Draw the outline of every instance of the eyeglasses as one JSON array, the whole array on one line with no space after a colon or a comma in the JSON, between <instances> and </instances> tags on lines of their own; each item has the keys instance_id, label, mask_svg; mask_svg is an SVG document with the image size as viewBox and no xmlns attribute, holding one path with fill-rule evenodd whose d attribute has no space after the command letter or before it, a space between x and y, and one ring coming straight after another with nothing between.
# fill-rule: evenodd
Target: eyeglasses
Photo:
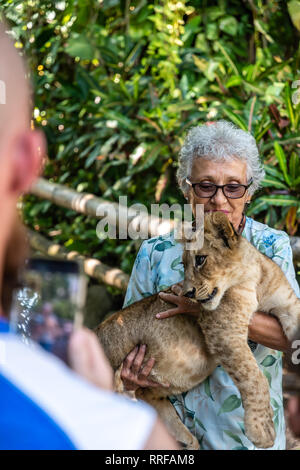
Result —
<instances>
[{"instance_id":1,"label":"eyeglasses","mask_svg":"<svg viewBox=\"0 0 300 470\"><path fill-rule=\"evenodd\" d=\"M215 196L219 188L221 188L224 196L231 199L238 199L243 197L246 191L251 185L253 182L252 177L248 185L236 184L232 184L218 185L211 183L193 183L186 177L186 182L192 187L196 196L200 198L211 198Z\"/></svg>"}]
</instances>

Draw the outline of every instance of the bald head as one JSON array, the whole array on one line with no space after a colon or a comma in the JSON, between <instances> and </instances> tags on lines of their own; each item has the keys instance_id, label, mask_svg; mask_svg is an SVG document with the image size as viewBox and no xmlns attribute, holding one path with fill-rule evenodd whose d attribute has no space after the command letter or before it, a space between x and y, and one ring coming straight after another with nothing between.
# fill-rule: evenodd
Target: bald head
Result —
<instances>
[{"instance_id":1,"label":"bald head","mask_svg":"<svg viewBox=\"0 0 300 470\"><path fill-rule=\"evenodd\" d=\"M2 22L0 25L0 134L2 138L9 135L11 130L16 129L16 126L24 126L25 129L30 123L30 98L29 85L26 79L26 68L22 58L19 55L15 48L11 39L6 32L8 27Z\"/></svg>"},{"instance_id":2,"label":"bald head","mask_svg":"<svg viewBox=\"0 0 300 470\"><path fill-rule=\"evenodd\" d=\"M41 164L45 151L45 142L43 133L38 130L30 130L30 88L26 78L26 67L22 59L16 51L12 42L6 32L7 28L4 24L0 22L0 218L1 222L0 239L0 311L2 305L8 305L13 283L9 281L15 279L18 266L24 252L22 248L24 241L24 236L17 237L17 233L21 233L16 222L16 203L20 195L29 190L41 170ZM22 253L21 257L16 254Z\"/></svg>"}]
</instances>

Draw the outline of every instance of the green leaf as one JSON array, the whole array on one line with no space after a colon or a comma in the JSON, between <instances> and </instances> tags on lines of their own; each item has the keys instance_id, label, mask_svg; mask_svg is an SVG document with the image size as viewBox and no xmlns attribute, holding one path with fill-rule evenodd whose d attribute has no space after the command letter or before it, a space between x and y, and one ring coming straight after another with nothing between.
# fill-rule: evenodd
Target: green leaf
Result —
<instances>
[{"instance_id":1,"label":"green leaf","mask_svg":"<svg viewBox=\"0 0 300 470\"><path fill-rule=\"evenodd\" d=\"M228 430L226 430L222 431L238 443L242 445L243 447L243 443L242 440L238 437L240 436L236 435L230 431Z\"/></svg>"},{"instance_id":2,"label":"green leaf","mask_svg":"<svg viewBox=\"0 0 300 470\"><path fill-rule=\"evenodd\" d=\"M169 241L164 241L160 243L159 243L155 246L155 250L161 252L172 247L173 246L175 246Z\"/></svg>"},{"instance_id":3,"label":"green leaf","mask_svg":"<svg viewBox=\"0 0 300 470\"><path fill-rule=\"evenodd\" d=\"M273 398L271 398L271 403L274 409L279 409L281 407L279 403Z\"/></svg>"},{"instance_id":4,"label":"green leaf","mask_svg":"<svg viewBox=\"0 0 300 470\"><path fill-rule=\"evenodd\" d=\"M107 120L116 120L121 126L123 128L126 130L130 130L134 131L136 128L134 122L130 119L124 115L116 111L107 111L105 116Z\"/></svg>"},{"instance_id":5,"label":"green leaf","mask_svg":"<svg viewBox=\"0 0 300 470\"><path fill-rule=\"evenodd\" d=\"M293 128L294 130L295 123L295 119L292 102L291 99L291 91L290 87L289 82L286 82L285 88L285 92L284 96L285 98L285 102L289 118L291 122Z\"/></svg>"},{"instance_id":6,"label":"green leaf","mask_svg":"<svg viewBox=\"0 0 300 470\"><path fill-rule=\"evenodd\" d=\"M291 181L287 170L287 161L286 156L281 146L278 142L275 142L274 145L275 154L277 159L279 163L279 165L283 173L285 180L288 184L289 186L291 185Z\"/></svg>"},{"instance_id":7,"label":"green leaf","mask_svg":"<svg viewBox=\"0 0 300 470\"><path fill-rule=\"evenodd\" d=\"M182 266L182 261L181 257L177 257L176 259L172 261L171 265L171 269L179 271L178 270L178 267L177 269L175 268L179 266L179 270Z\"/></svg>"},{"instance_id":8,"label":"green leaf","mask_svg":"<svg viewBox=\"0 0 300 470\"><path fill-rule=\"evenodd\" d=\"M264 153L274 147L274 143L277 143L283 145L291 144L295 144L300 143L300 134L295 134L287 136L286 137L286 138L278 140L272 140L272 141L262 145L261 150L262 153Z\"/></svg>"},{"instance_id":9,"label":"green leaf","mask_svg":"<svg viewBox=\"0 0 300 470\"><path fill-rule=\"evenodd\" d=\"M274 424L275 428L276 432L277 432L279 424L279 413L277 412L275 413Z\"/></svg>"},{"instance_id":10,"label":"green leaf","mask_svg":"<svg viewBox=\"0 0 300 470\"><path fill-rule=\"evenodd\" d=\"M230 395L223 403L218 413L219 416L220 414L230 412L240 407L242 402L242 401L238 396L233 394L234 395Z\"/></svg>"},{"instance_id":11,"label":"green leaf","mask_svg":"<svg viewBox=\"0 0 300 470\"><path fill-rule=\"evenodd\" d=\"M270 373L266 370L263 371L265 372L263 372L268 381L270 387L271 387L272 379L272 377Z\"/></svg>"},{"instance_id":12,"label":"green leaf","mask_svg":"<svg viewBox=\"0 0 300 470\"><path fill-rule=\"evenodd\" d=\"M255 215L267 209L268 207L268 206L265 201L262 201L260 197L253 202L252 201L251 205L247 211L247 214L248 216Z\"/></svg>"},{"instance_id":13,"label":"green leaf","mask_svg":"<svg viewBox=\"0 0 300 470\"><path fill-rule=\"evenodd\" d=\"M291 19L295 27L300 31L300 1L298 0L292 0L288 2L288 10L291 17Z\"/></svg>"},{"instance_id":14,"label":"green leaf","mask_svg":"<svg viewBox=\"0 0 300 470\"><path fill-rule=\"evenodd\" d=\"M263 179L262 184L262 186L267 187L273 187L281 189L287 189L287 186L283 183L274 178L270 177L271 176L267 176Z\"/></svg>"},{"instance_id":15,"label":"green leaf","mask_svg":"<svg viewBox=\"0 0 300 470\"><path fill-rule=\"evenodd\" d=\"M235 447L231 450L248 450L248 448L244 446L238 446L236 447Z\"/></svg>"},{"instance_id":16,"label":"green leaf","mask_svg":"<svg viewBox=\"0 0 300 470\"><path fill-rule=\"evenodd\" d=\"M265 367L269 367L273 365L276 361L276 358L274 356L270 355L269 355L264 358L264 360L260 363Z\"/></svg>"},{"instance_id":17,"label":"green leaf","mask_svg":"<svg viewBox=\"0 0 300 470\"><path fill-rule=\"evenodd\" d=\"M80 57L80 59L85 60L92 60L94 57L94 49L87 37L83 35L78 35L73 33L73 37L70 38L65 49L68 54L73 57Z\"/></svg>"},{"instance_id":18,"label":"green leaf","mask_svg":"<svg viewBox=\"0 0 300 470\"><path fill-rule=\"evenodd\" d=\"M265 224L266 224L272 227L276 226L278 219L276 211L272 206L269 206L268 211L265 218Z\"/></svg>"},{"instance_id":19,"label":"green leaf","mask_svg":"<svg viewBox=\"0 0 300 470\"><path fill-rule=\"evenodd\" d=\"M275 168L270 166L271 165L266 164L264 167L266 171L267 174L272 176L276 178L276 179L282 181L280 182L284 182L284 178L282 173Z\"/></svg>"},{"instance_id":20,"label":"green leaf","mask_svg":"<svg viewBox=\"0 0 300 470\"><path fill-rule=\"evenodd\" d=\"M268 195L266 196L261 196L259 199L260 201L265 203L269 205L286 207L293 206L299 206L300 202L299 198L293 196L283 195Z\"/></svg>"},{"instance_id":21,"label":"green leaf","mask_svg":"<svg viewBox=\"0 0 300 470\"><path fill-rule=\"evenodd\" d=\"M255 132L254 136L257 143L260 142L260 141L262 138L272 126L272 124L271 122L266 125L260 131L256 132Z\"/></svg>"},{"instance_id":22,"label":"green leaf","mask_svg":"<svg viewBox=\"0 0 300 470\"><path fill-rule=\"evenodd\" d=\"M206 7L206 14L210 21L211 22L215 22L215 20L224 15L224 11L221 11L224 9L220 6L222 5L220 4L217 6Z\"/></svg>"},{"instance_id":23,"label":"green leaf","mask_svg":"<svg viewBox=\"0 0 300 470\"><path fill-rule=\"evenodd\" d=\"M290 158L289 167L289 168L293 186L294 185L298 175L300 172L300 159L299 155L295 152L293 152Z\"/></svg>"},{"instance_id":24,"label":"green leaf","mask_svg":"<svg viewBox=\"0 0 300 470\"><path fill-rule=\"evenodd\" d=\"M236 75L240 76L240 73L238 69L228 53L221 43L220 41L215 41L215 47L219 49L226 59L232 68L235 74Z\"/></svg>"},{"instance_id":25,"label":"green leaf","mask_svg":"<svg viewBox=\"0 0 300 470\"><path fill-rule=\"evenodd\" d=\"M245 429L244 422L238 422L238 424L243 434L245 435Z\"/></svg>"},{"instance_id":26,"label":"green leaf","mask_svg":"<svg viewBox=\"0 0 300 470\"><path fill-rule=\"evenodd\" d=\"M208 396L214 401L214 399L211 392L210 383L210 377L207 377L204 382L204 388L205 392L207 395Z\"/></svg>"},{"instance_id":27,"label":"green leaf","mask_svg":"<svg viewBox=\"0 0 300 470\"><path fill-rule=\"evenodd\" d=\"M205 431L207 431L207 430L201 421L197 418L195 418L195 422Z\"/></svg>"},{"instance_id":28,"label":"green leaf","mask_svg":"<svg viewBox=\"0 0 300 470\"><path fill-rule=\"evenodd\" d=\"M227 16L219 20L219 26L221 30L232 36L234 36L237 34L238 24L238 23L235 17L231 16Z\"/></svg>"},{"instance_id":29,"label":"green leaf","mask_svg":"<svg viewBox=\"0 0 300 470\"><path fill-rule=\"evenodd\" d=\"M195 103L191 101L183 101L180 103L172 104L169 106L168 107L168 111L171 113L178 113L184 111L196 110L195 109Z\"/></svg>"},{"instance_id":30,"label":"green leaf","mask_svg":"<svg viewBox=\"0 0 300 470\"><path fill-rule=\"evenodd\" d=\"M258 19L255 19L254 22L254 24L256 28L261 34L265 36L265 37L270 43L274 43L274 41L271 36L267 33L266 29L265 29L268 24L269 23L264 23L264 22Z\"/></svg>"},{"instance_id":31,"label":"green leaf","mask_svg":"<svg viewBox=\"0 0 300 470\"><path fill-rule=\"evenodd\" d=\"M300 184L300 176L294 181L293 185L296 186L299 184Z\"/></svg>"},{"instance_id":32,"label":"green leaf","mask_svg":"<svg viewBox=\"0 0 300 470\"><path fill-rule=\"evenodd\" d=\"M246 122L239 116L230 110L226 108L223 108L223 111L226 116L239 127L245 131L248 131L248 128Z\"/></svg>"},{"instance_id":33,"label":"green leaf","mask_svg":"<svg viewBox=\"0 0 300 470\"><path fill-rule=\"evenodd\" d=\"M141 160L141 164L139 161L138 164L132 169L128 170L128 174L131 175L138 173L147 169L152 166L158 157L161 151L162 153L164 146L162 143L156 143L158 144L154 144L151 148L147 150Z\"/></svg>"},{"instance_id":34,"label":"green leaf","mask_svg":"<svg viewBox=\"0 0 300 470\"><path fill-rule=\"evenodd\" d=\"M236 75L232 75L227 82L226 81L225 87L228 88L241 85L242 82L242 78L240 76Z\"/></svg>"},{"instance_id":35,"label":"green leaf","mask_svg":"<svg viewBox=\"0 0 300 470\"><path fill-rule=\"evenodd\" d=\"M99 154L99 151L101 147L101 145L96 145L96 146L87 158L84 165L85 168L89 168L92 165Z\"/></svg>"}]
</instances>

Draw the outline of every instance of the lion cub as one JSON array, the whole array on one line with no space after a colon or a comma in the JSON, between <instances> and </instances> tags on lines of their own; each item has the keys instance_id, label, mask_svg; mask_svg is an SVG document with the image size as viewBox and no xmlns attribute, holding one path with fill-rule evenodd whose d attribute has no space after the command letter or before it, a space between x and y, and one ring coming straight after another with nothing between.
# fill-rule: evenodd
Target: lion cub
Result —
<instances>
[{"instance_id":1,"label":"lion cub","mask_svg":"<svg viewBox=\"0 0 300 470\"><path fill-rule=\"evenodd\" d=\"M114 369L120 371L120 366L126 355L138 344L147 344L146 362L150 357L155 357L155 365L148 377L160 383L170 383L170 388L139 389L135 394L155 407L172 435L187 448L194 449L199 448L198 442L181 421L167 397L190 390L211 374L217 364L221 364L231 377L240 391L244 409L245 431L248 438L258 447L266 448L274 445L275 433L267 379L261 371L247 343L248 327L253 313L258 310L275 315L279 320L288 339L293 338L300 324L300 303L281 269L271 260L262 254L243 237L237 235L224 212L215 212L205 216L204 227L204 242L201 249L187 249L184 242L183 260L185 275L182 292L199 304L199 318L180 315L161 320L155 319L155 314L171 307L156 294L135 303L111 316L98 326L95 330ZM194 240L201 235L194 231Z\"/></svg>"}]
</instances>

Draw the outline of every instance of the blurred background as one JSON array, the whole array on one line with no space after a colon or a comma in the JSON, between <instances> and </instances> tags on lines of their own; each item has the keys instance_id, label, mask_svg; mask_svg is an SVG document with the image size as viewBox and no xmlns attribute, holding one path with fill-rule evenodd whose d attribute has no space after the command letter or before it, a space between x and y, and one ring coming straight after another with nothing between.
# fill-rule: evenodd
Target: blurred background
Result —
<instances>
[{"instance_id":1,"label":"blurred background","mask_svg":"<svg viewBox=\"0 0 300 470\"><path fill-rule=\"evenodd\" d=\"M32 126L43 129L47 137L48 145L44 176L19 203L33 251L52 256L80 259L90 277L86 324L93 328L107 312L121 308L129 276L141 240L99 239L96 233L97 222L96 210L102 202L118 203L119 196L127 195L129 205L142 202L149 210L151 203L185 203L176 185L175 175L179 150L187 131L191 126L224 118L255 135L266 172L263 187L255 196L246 214L277 229L284 230L291 236L296 268L299 276L300 248L299 230L300 210L300 134L299 130L300 108L300 1L254 0L175 1L117 0L6 0L1 0L0 13L7 18L16 49L27 57L34 90ZM157 234L150 230L149 237Z\"/></svg>"}]
</instances>

